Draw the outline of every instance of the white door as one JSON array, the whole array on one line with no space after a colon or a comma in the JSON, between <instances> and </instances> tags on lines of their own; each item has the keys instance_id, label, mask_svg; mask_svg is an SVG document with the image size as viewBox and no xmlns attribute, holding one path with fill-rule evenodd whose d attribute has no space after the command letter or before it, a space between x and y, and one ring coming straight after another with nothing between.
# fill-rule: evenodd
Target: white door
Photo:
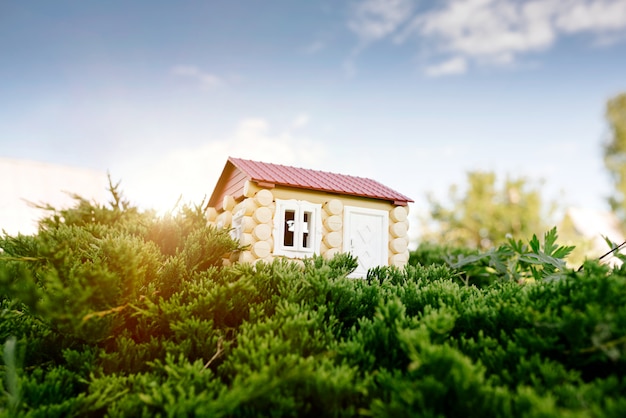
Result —
<instances>
[{"instance_id":1,"label":"white door","mask_svg":"<svg viewBox=\"0 0 626 418\"><path fill-rule=\"evenodd\" d=\"M358 259L358 267L350 277L365 277L369 268L388 264L388 211L345 206L344 209L344 251L349 252Z\"/></svg>"}]
</instances>

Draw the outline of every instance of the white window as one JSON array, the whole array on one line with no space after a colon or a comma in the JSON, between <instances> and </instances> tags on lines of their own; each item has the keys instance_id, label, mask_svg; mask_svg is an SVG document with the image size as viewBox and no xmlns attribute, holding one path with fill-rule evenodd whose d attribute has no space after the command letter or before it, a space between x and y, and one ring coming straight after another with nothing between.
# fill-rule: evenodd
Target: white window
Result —
<instances>
[{"instance_id":1,"label":"white window","mask_svg":"<svg viewBox=\"0 0 626 418\"><path fill-rule=\"evenodd\" d=\"M296 258L300 258L319 253L321 238L320 227L321 229L321 204L314 204L305 201L289 200L284 200L276 199L276 209L274 217L274 254Z\"/></svg>"}]
</instances>

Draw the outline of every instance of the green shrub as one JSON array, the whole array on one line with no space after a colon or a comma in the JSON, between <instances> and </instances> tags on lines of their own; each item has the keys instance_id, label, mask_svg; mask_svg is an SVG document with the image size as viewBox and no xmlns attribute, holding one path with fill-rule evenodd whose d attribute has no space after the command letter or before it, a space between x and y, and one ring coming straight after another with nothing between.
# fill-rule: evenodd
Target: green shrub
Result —
<instances>
[{"instance_id":1,"label":"green shrub","mask_svg":"<svg viewBox=\"0 0 626 418\"><path fill-rule=\"evenodd\" d=\"M613 269L588 261L580 272L570 271L561 261L569 248L556 245L556 231L550 231L541 243L536 238L525 244L515 240L486 253L421 248L412 253L411 264L404 268L381 267L370 270L365 279L347 279L356 266L355 258L345 253L329 260L316 256L301 263L279 260L222 267L221 259L239 248L226 232L207 226L199 205L160 218L130 206L112 185L113 200L107 208L77 198L76 208L56 211L42 221L36 236L0 237L0 337L4 356L0 368L0 416L98 416L121 417L185 416L241 417L274 416L318 417L387 416L626 416L626 291L626 268Z\"/></svg>"}]
</instances>

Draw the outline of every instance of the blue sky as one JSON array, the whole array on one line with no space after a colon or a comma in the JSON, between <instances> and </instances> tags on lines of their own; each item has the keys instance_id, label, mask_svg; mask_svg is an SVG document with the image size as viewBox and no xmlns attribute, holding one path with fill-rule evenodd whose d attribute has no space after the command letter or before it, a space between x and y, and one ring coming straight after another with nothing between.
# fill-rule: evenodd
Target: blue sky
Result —
<instances>
[{"instance_id":1,"label":"blue sky","mask_svg":"<svg viewBox=\"0 0 626 418\"><path fill-rule=\"evenodd\" d=\"M233 1L20 1L0 0L0 157L33 160L105 171L121 181L128 197L141 205L155 207L172 206L179 196L195 202L210 194L228 155L374 178L416 200L414 214L424 209L424 196L428 191L444 197L450 184L463 183L467 170L494 170L501 176L526 176L540 182L547 198L558 198L565 205L603 208L611 186L602 164L601 145L608 135L603 113L606 100L626 89L626 0L483 0Z\"/></svg>"}]
</instances>

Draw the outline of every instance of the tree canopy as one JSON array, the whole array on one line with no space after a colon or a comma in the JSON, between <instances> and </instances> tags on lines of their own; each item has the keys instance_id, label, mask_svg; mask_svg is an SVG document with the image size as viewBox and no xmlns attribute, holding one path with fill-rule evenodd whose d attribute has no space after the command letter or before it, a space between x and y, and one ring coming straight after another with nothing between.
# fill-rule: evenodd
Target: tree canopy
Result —
<instances>
[{"instance_id":1,"label":"tree canopy","mask_svg":"<svg viewBox=\"0 0 626 418\"><path fill-rule=\"evenodd\" d=\"M609 126L609 137L604 146L604 163L609 173L614 186L613 194L609 198L609 202L614 212L622 219L626 219L626 93L623 93L611 99L607 103L605 115Z\"/></svg>"},{"instance_id":2,"label":"tree canopy","mask_svg":"<svg viewBox=\"0 0 626 418\"><path fill-rule=\"evenodd\" d=\"M500 185L494 172L472 171L467 173L467 188L462 194L457 185L450 186L447 204L429 196L430 212L424 223L426 229L422 241L429 242L444 243L449 245L486 249L505 242L508 235L521 238L529 238L534 234L540 235L548 228L545 220L552 208L545 208L540 190L525 178L508 178Z\"/></svg>"}]
</instances>

